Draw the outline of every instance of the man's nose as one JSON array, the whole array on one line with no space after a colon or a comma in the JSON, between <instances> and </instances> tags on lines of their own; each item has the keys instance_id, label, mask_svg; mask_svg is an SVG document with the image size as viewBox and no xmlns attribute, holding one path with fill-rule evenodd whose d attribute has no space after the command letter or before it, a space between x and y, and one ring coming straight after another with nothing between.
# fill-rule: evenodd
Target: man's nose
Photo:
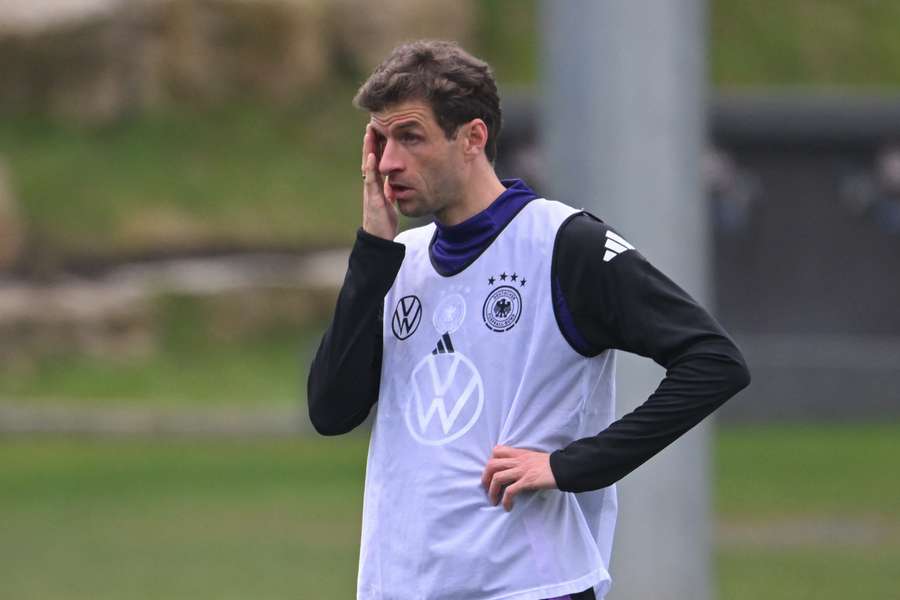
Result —
<instances>
[{"instance_id":1,"label":"man's nose","mask_svg":"<svg viewBox=\"0 0 900 600\"><path fill-rule=\"evenodd\" d=\"M393 140L388 139L385 143L378 167L379 171L382 176L386 176L403 170L404 166L402 160L401 154L397 145Z\"/></svg>"}]
</instances>

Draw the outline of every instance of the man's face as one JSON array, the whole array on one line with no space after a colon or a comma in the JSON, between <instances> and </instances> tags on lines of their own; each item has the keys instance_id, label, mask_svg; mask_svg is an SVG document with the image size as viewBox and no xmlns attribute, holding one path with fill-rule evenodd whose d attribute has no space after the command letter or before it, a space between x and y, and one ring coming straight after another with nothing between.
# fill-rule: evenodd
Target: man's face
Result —
<instances>
[{"instance_id":1,"label":"man's face","mask_svg":"<svg viewBox=\"0 0 900 600\"><path fill-rule=\"evenodd\" d=\"M430 105L423 101L414 100L396 104L371 115L370 123L374 130L376 139L378 170L385 179L385 192L390 200L395 201L401 213L409 217L418 217L438 213L458 200L461 194L463 158L459 137L448 140L435 118Z\"/></svg>"}]
</instances>

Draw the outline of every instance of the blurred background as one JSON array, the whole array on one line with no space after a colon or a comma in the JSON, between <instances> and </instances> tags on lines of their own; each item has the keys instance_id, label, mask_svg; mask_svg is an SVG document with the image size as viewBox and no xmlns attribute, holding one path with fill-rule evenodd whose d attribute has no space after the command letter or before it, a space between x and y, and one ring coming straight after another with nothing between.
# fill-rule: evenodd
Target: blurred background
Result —
<instances>
[{"instance_id":1,"label":"blurred background","mask_svg":"<svg viewBox=\"0 0 900 600\"><path fill-rule=\"evenodd\" d=\"M454 38L492 65L501 87L505 118L498 172L523 177L543 193L537 108L541 22L533 0L382 1L324 0L0 0L0 598L349 598L354 596L367 436L364 430L336 439L317 438L306 418L305 387L308 365L331 313L361 214L358 172L361 134L367 117L349 104L356 88L395 44L416 37ZM755 380L719 412L713 446L714 591L720 599L898 598L900 573L900 88L900 3L890 1L710 0L706 4L709 97L702 174L711 232L712 310L746 353Z\"/></svg>"}]
</instances>

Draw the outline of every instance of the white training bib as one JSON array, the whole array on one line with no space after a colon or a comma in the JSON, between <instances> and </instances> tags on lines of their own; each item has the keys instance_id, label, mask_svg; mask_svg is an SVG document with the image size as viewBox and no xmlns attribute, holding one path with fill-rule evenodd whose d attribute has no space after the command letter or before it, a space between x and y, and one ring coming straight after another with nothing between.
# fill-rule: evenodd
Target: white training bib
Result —
<instances>
[{"instance_id":1,"label":"white training bib","mask_svg":"<svg viewBox=\"0 0 900 600\"><path fill-rule=\"evenodd\" d=\"M614 354L609 351L590 359L575 352L561 334L553 308L551 263L555 238L561 224L577 211L558 202L539 199L529 202L473 263L456 275L444 278L433 268L428 251L435 229L434 224L404 232L396 239L407 246L403 264L385 300L383 358L380 391L370 443L366 476L358 590L359 600L541 600L594 588L601 599L609 587L608 567L616 514L615 485L595 492L574 494L553 490L520 493L511 512L490 504L480 479L495 444L550 452L605 429L614 418Z\"/></svg>"}]
</instances>

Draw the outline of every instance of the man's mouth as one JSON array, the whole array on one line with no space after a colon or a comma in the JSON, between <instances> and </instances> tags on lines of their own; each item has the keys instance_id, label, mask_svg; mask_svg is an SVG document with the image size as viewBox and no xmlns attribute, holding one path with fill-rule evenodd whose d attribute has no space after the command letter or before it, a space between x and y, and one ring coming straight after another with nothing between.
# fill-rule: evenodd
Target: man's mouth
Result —
<instances>
[{"instance_id":1,"label":"man's mouth","mask_svg":"<svg viewBox=\"0 0 900 600\"><path fill-rule=\"evenodd\" d=\"M394 197L399 197L407 194L414 189L409 186L404 185L391 182L389 185L391 193Z\"/></svg>"}]
</instances>

